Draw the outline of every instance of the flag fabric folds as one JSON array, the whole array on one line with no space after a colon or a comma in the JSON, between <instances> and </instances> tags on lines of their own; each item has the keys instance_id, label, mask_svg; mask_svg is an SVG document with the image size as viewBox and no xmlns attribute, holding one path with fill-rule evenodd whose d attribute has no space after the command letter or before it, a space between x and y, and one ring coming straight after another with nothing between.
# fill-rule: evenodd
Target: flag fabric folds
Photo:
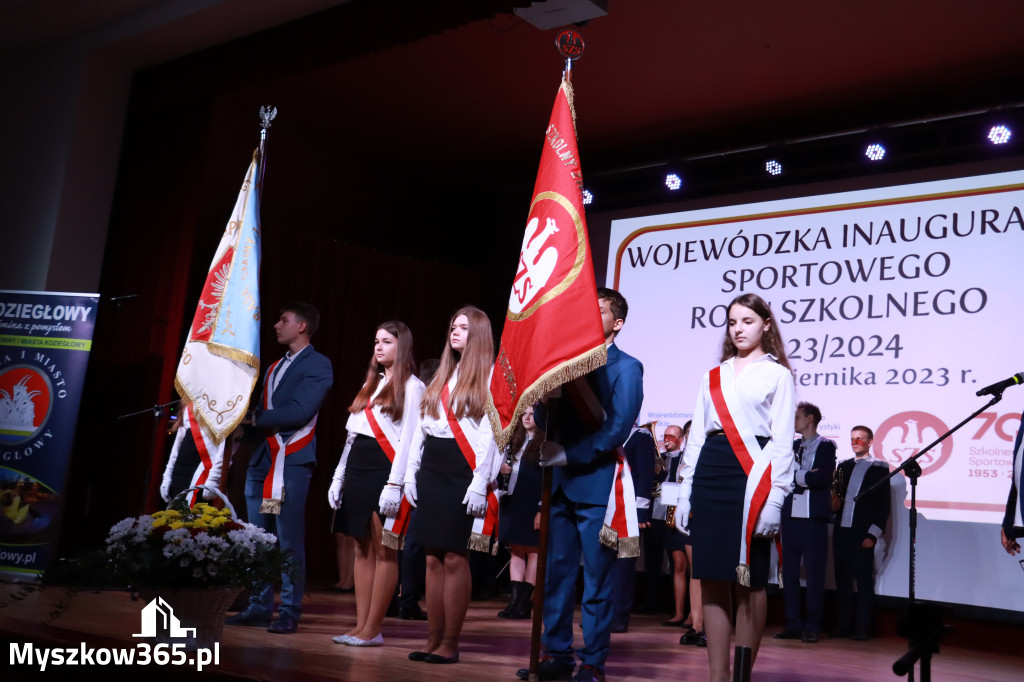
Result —
<instances>
[{"instance_id":1,"label":"flag fabric folds","mask_svg":"<svg viewBox=\"0 0 1024 682\"><path fill-rule=\"evenodd\" d=\"M524 410L551 389L606 364L607 358L582 198L583 185L577 145L572 85L563 79L557 94L545 138L532 200L490 388L488 413L499 449L504 447Z\"/></svg>"},{"instance_id":2,"label":"flag fabric folds","mask_svg":"<svg viewBox=\"0 0 1024 682\"><path fill-rule=\"evenodd\" d=\"M259 333L260 311L259 279L261 252L259 210L258 151L250 163L233 210L212 261L175 377L175 388L183 400L190 402L195 419L217 445L241 423L248 408L249 398L259 374Z\"/></svg>"}]
</instances>

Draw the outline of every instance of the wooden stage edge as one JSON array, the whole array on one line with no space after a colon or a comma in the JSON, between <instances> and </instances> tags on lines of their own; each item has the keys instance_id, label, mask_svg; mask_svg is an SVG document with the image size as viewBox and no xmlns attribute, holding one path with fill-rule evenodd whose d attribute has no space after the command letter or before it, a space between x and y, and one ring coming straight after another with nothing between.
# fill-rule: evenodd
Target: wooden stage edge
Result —
<instances>
[{"instance_id":1,"label":"wooden stage edge","mask_svg":"<svg viewBox=\"0 0 1024 682\"><path fill-rule=\"evenodd\" d=\"M408 661L407 654L425 643L427 623L386 618L383 629L385 647L360 649L332 643L331 637L347 630L354 621L354 596L313 590L308 593L298 634L278 636L256 628L226 627L220 641L220 663L201 672L176 666L107 667L96 670L115 679L144 679L148 682L180 679L366 682L515 680L515 670L528 664L530 622L498 619L495 613L504 605L496 600L472 602L462 637L459 664L433 665ZM0 634L8 644L1 677L4 681L69 677L86 672L81 666L50 669L40 674L37 666L13 665L14 648L32 643L34 647L134 647L140 642L131 635L139 631L142 603L121 592L80 592L70 597L60 588L28 591L16 584L0 584ZM824 637L816 645L772 638L782 625L770 617L752 679L767 682L796 682L827 679L831 682L898 679L891 666L906 650L906 644L881 617L880 635L864 643ZM681 629L659 626L665 615L634 615L628 633L613 635L607 671L608 680L707 680L706 650L678 645ZM932 680L1024 680L1024 655L1019 647L1024 628L959 621L932 661ZM578 647L582 645L577 609L576 630Z\"/></svg>"}]
</instances>

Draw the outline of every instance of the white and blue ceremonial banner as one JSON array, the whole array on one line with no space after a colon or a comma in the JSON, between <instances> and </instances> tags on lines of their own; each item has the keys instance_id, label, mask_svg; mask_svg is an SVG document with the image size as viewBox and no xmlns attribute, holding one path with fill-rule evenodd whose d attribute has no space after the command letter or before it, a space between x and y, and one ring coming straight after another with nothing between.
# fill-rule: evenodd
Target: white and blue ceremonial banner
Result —
<instances>
[{"instance_id":1,"label":"white and blue ceremonial banner","mask_svg":"<svg viewBox=\"0 0 1024 682\"><path fill-rule=\"evenodd\" d=\"M182 399L191 402L196 418L215 443L219 443L239 425L248 409L249 398L259 374L259 333L260 311L259 279L261 252L259 210L259 173L257 154L253 156L231 215L212 261L176 373L175 386Z\"/></svg>"}]
</instances>

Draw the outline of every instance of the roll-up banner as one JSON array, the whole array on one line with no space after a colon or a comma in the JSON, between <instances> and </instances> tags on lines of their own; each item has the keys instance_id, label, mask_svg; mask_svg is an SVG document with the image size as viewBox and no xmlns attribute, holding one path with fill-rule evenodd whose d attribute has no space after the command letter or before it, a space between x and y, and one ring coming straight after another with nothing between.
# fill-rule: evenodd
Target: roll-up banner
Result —
<instances>
[{"instance_id":1,"label":"roll-up banner","mask_svg":"<svg viewBox=\"0 0 1024 682\"><path fill-rule=\"evenodd\" d=\"M28 577L38 575L52 563L56 549L67 474L100 295L94 294L15 291L0 290L0 572Z\"/></svg>"}]
</instances>

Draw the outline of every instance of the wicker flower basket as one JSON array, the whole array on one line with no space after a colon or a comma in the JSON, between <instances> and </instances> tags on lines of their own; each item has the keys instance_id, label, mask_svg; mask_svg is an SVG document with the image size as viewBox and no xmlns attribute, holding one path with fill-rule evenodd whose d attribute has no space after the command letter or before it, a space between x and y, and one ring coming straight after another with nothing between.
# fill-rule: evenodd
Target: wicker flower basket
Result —
<instances>
[{"instance_id":1,"label":"wicker flower basket","mask_svg":"<svg viewBox=\"0 0 1024 682\"><path fill-rule=\"evenodd\" d=\"M186 649L213 648L214 644L220 641L227 609L241 591L242 587L230 586L229 587L187 588L156 590L139 590L140 599L147 605L155 599L160 600L172 609L173 617L178 619L180 627L189 630L188 637L170 637L170 626L158 629L157 636L150 638L154 644L184 644Z\"/></svg>"}]
</instances>

